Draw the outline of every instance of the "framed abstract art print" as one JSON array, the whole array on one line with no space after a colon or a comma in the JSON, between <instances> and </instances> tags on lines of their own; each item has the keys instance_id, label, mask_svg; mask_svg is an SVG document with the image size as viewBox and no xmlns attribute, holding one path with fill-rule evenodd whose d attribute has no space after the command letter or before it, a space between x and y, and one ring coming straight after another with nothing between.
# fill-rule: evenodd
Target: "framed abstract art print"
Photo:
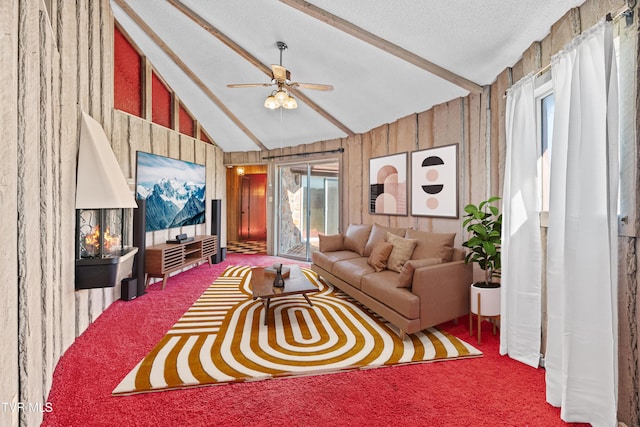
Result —
<instances>
[{"instance_id":1,"label":"framed abstract art print","mask_svg":"<svg viewBox=\"0 0 640 427\"><path fill-rule=\"evenodd\" d=\"M458 166L457 161L458 144L449 145L411 152L411 215L418 216L424 216L454 218L458 218Z\"/></svg>"},{"instance_id":2,"label":"framed abstract art print","mask_svg":"<svg viewBox=\"0 0 640 427\"><path fill-rule=\"evenodd\" d=\"M403 215L406 216L408 211L407 206L407 164L408 152L370 159L369 177L369 214Z\"/></svg>"}]
</instances>

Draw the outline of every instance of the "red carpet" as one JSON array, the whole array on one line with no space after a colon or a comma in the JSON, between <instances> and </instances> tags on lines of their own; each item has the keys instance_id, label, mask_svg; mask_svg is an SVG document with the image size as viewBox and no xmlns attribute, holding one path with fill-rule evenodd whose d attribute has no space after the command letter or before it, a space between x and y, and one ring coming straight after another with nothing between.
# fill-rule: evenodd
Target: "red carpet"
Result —
<instances>
[{"instance_id":1,"label":"red carpet","mask_svg":"<svg viewBox=\"0 0 640 427\"><path fill-rule=\"evenodd\" d=\"M485 357L440 363L422 364L298 378L265 381L118 397L111 396L111 391L121 380L155 345L184 312L228 265L271 265L275 259L267 256L230 254L224 262L210 267L203 265L169 279L165 290L155 283L142 298L128 302L117 301L82 334L61 359L55 371L49 399L54 411L45 415L43 426L142 426L282 425L385 426L392 425L425 426L561 426L560 410L545 403L544 371L533 369L498 354L499 339L491 334L490 324L484 323L482 345L468 335L468 321L462 318L458 325L446 324L443 329L466 340L483 351Z\"/></svg>"}]
</instances>

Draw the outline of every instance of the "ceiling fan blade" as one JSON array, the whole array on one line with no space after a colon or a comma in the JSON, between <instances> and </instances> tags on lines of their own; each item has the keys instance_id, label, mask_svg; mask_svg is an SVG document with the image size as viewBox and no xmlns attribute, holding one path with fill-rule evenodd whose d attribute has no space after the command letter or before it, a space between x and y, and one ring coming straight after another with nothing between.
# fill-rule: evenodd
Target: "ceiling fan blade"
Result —
<instances>
[{"instance_id":1,"label":"ceiling fan blade","mask_svg":"<svg viewBox=\"0 0 640 427\"><path fill-rule=\"evenodd\" d=\"M232 88L241 88L260 87L267 87L273 85L270 83L248 83L246 84L228 84L227 87Z\"/></svg>"},{"instance_id":2,"label":"ceiling fan blade","mask_svg":"<svg viewBox=\"0 0 640 427\"><path fill-rule=\"evenodd\" d=\"M309 89L325 91L329 91L333 90L334 87L331 85L320 84L308 83L293 82L288 85L295 88L298 87Z\"/></svg>"},{"instance_id":3,"label":"ceiling fan blade","mask_svg":"<svg viewBox=\"0 0 640 427\"><path fill-rule=\"evenodd\" d=\"M282 81L289 80L290 78L290 72L284 67L280 65L272 64L271 66L272 70L273 78L278 81Z\"/></svg>"}]
</instances>

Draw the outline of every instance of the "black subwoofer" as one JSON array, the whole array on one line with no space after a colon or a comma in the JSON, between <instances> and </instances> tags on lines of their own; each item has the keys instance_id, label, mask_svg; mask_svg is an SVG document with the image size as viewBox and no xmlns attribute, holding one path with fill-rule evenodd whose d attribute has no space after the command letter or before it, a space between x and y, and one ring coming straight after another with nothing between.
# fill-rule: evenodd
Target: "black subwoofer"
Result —
<instances>
[{"instance_id":1,"label":"black subwoofer","mask_svg":"<svg viewBox=\"0 0 640 427\"><path fill-rule=\"evenodd\" d=\"M132 277L133 278L126 278L121 281L121 299L125 301L129 301L134 299L138 297L137 283L137 279Z\"/></svg>"}]
</instances>

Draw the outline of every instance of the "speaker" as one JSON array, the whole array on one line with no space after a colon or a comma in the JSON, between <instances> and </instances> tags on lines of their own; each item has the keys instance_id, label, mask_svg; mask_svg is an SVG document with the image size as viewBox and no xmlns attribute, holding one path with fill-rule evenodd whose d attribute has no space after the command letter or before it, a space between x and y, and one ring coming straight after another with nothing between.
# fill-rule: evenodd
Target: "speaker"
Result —
<instances>
[{"instance_id":1,"label":"speaker","mask_svg":"<svg viewBox=\"0 0 640 427\"><path fill-rule=\"evenodd\" d=\"M222 253L220 245L221 237L222 209L222 199L212 199L211 206L211 234L217 236L216 250L216 254L212 258L212 263L219 263L223 260Z\"/></svg>"},{"instance_id":2,"label":"speaker","mask_svg":"<svg viewBox=\"0 0 640 427\"><path fill-rule=\"evenodd\" d=\"M141 296L145 294L145 265L146 231L146 200L139 199L137 200L138 207L133 210L133 245L139 249L135 256L133 266L133 277L137 279L137 296Z\"/></svg>"},{"instance_id":3,"label":"speaker","mask_svg":"<svg viewBox=\"0 0 640 427\"><path fill-rule=\"evenodd\" d=\"M132 277L133 278L126 278L121 281L121 299L124 301L129 301L134 299L138 296L137 285L137 279Z\"/></svg>"}]
</instances>

